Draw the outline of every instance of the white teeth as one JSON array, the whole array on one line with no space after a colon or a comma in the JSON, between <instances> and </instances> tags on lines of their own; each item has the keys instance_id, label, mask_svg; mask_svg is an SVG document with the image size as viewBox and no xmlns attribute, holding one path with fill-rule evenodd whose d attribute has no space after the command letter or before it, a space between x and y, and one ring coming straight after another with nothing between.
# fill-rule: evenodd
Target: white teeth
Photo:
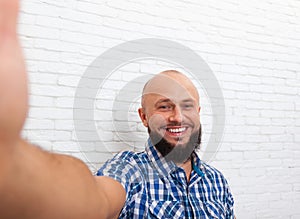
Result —
<instances>
[{"instance_id":1,"label":"white teeth","mask_svg":"<svg viewBox=\"0 0 300 219\"><path fill-rule=\"evenodd\" d=\"M177 133L185 131L187 129L184 127L180 128L173 129L169 128L168 131L173 133Z\"/></svg>"}]
</instances>

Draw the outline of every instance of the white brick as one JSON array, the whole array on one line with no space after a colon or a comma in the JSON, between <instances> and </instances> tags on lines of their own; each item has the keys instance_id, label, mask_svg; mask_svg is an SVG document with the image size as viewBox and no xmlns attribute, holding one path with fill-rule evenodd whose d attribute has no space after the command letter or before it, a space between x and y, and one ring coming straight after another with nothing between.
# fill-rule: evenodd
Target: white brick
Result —
<instances>
[{"instance_id":1,"label":"white brick","mask_svg":"<svg viewBox=\"0 0 300 219\"><path fill-rule=\"evenodd\" d=\"M284 118L285 111L281 110L262 110L261 112L261 116L265 118Z\"/></svg>"},{"instance_id":2,"label":"white brick","mask_svg":"<svg viewBox=\"0 0 300 219\"><path fill-rule=\"evenodd\" d=\"M272 125L275 126L280 126L285 125L287 126L291 124L295 124L296 125L295 119L287 118L272 118L271 121Z\"/></svg>"},{"instance_id":3,"label":"white brick","mask_svg":"<svg viewBox=\"0 0 300 219\"><path fill-rule=\"evenodd\" d=\"M33 139L41 141L46 141L44 140L53 141L67 141L71 140L71 133L66 131L59 131L41 130L36 130L32 131L28 131L27 134L29 135L27 135L29 139L33 138Z\"/></svg>"},{"instance_id":4,"label":"white brick","mask_svg":"<svg viewBox=\"0 0 300 219\"><path fill-rule=\"evenodd\" d=\"M246 107L249 109L272 109L272 105L273 106L271 102L261 101L247 101L246 103Z\"/></svg>"},{"instance_id":5,"label":"white brick","mask_svg":"<svg viewBox=\"0 0 300 219\"><path fill-rule=\"evenodd\" d=\"M260 143L270 142L269 141L269 137L265 135L257 135L253 134L251 135L247 135L247 138L246 136L245 141L251 143L251 142L255 144Z\"/></svg>"},{"instance_id":6,"label":"white brick","mask_svg":"<svg viewBox=\"0 0 300 219\"><path fill-rule=\"evenodd\" d=\"M266 151L245 151L243 154L244 159L248 160L255 159L253 160L261 159L265 159L269 158L269 153Z\"/></svg>"},{"instance_id":7,"label":"white brick","mask_svg":"<svg viewBox=\"0 0 300 219\"><path fill-rule=\"evenodd\" d=\"M64 44L60 41L56 39L52 40L53 39L39 39L34 41L34 47L39 49L59 51L65 50L63 49L67 46L63 46Z\"/></svg>"},{"instance_id":8,"label":"white brick","mask_svg":"<svg viewBox=\"0 0 300 219\"><path fill-rule=\"evenodd\" d=\"M236 92L236 96L238 99L245 100L245 99L248 100L259 100L261 99L261 95L260 93L252 92Z\"/></svg>"},{"instance_id":9,"label":"white brick","mask_svg":"<svg viewBox=\"0 0 300 219\"><path fill-rule=\"evenodd\" d=\"M281 86L285 84L286 80L283 78L268 77L264 77L262 80L262 84L273 85L273 86L276 85L276 86L281 85Z\"/></svg>"},{"instance_id":10,"label":"white brick","mask_svg":"<svg viewBox=\"0 0 300 219\"><path fill-rule=\"evenodd\" d=\"M63 151L70 152L75 152L80 151L79 145L75 143L71 143L66 141L60 142L62 141L58 141L53 144L53 150L56 151L65 152Z\"/></svg>"},{"instance_id":11,"label":"white brick","mask_svg":"<svg viewBox=\"0 0 300 219\"><path fill-rule=\"evenodd\" d=\"M222 83L223 90L224 89L231 89L237 91L249 91L249 85L247 84L237 83L229 82L226 82Z\"/></svg>"},{"instance_id":12,"label":"white brick","mask_svg":"<svg viewBox=\"0 0 300 219\"><path fill-rule=\"evenodd\" d=\"M298 93L298 88L296 87L280 87L278 86L274 88L275 93L284 94L290 94L294 95Z\"/></svg>"},{"instance_id":13,"label":"white brick","mask_svg":"<svg viewBox=\"0 0 300 219\"><path fill-rule=\"evenodd\" d=\"M47 57L47 61L52 62L59 62L60 60L60 54L56 52L42 49L29 49L31 50L27 52L28 56L31 60L43 60L42 57Z\"/></svg>"},{"instance_id":14,"label":"white brick","mask_svg":"<svg viewBox=\"0 0 300 219\"><path fill-rule=\"evenodd\" d=\"M265 126L267 127L262 127L260 128L261 132L261 134L281 134L285 133L285 127L273 127Z\"/></svg>"},{"instance_id":15,"label":"white brick","mask_svg":"<svg viewBox=\"0 0 300 219\"><path fill-rule=\"evenodd\" d=\"M112 117L112 112L110 111L101 110L101 111L95 113L95 117L94 115L95 120L106 121L111 121Z\"/></svg>"},{"instance_id":16,"label":"white brick","mask_svg":"<svg viewBox=\"0 0 300 219\"><path fill-rule=\"evenodd\" d=\"M242 126L237 126L233 127L232 133L233 131L233 133L244 134L259 134L260 132L260 127L256 126L246 125Z\"/></svg>"},{"instance_id":17,"label":"white brick","mask_svg":"<svg viewBox=\"0 0 300 219\"><path fill-rule=\"evenodd\" d=\"M274 86L268 85L252 85L251 83L250 87L250 91L252 92L265 93L273 93L274 91Z\"/></svg>"},{"instance_id":18,"label":"white brick","mask_svg":"<svg viewBox=\"0 0 300 219\"><path fill-rule=\"evenodd\" d=\"M259 147L261 150L270 151L280 151L284 149L285 144L284 144L281 142L261 142L260 144L259 142Z\"/></svg>"},{"instance_id":19,"label":"white brick","mask_svg":"<svg viewBox=\"0 0 300 219\"><path fill-rule=\"evenodd\" d=\"M42 84L56 84L57 82L57 78L58 78L57 74L38 73L32 73L29 75L30 79L29 79L31 83Z\"/></svg>"},{"instance_id":20,"label":"white brick","mask_svg":"<svg viewBox=\"0 0 300 219\"><path fill-rule=\"evenodd\" d=\"M216 155L216 159L219 160L232 160L241 159L243 157L243 153L241 152L234 152L230 151L232 152L218 152Z\"/></svg>"},{"instance_id":21,"label":"white brick","mask_svg":"<svg viewBox=\"0 0 300 219\"><path fill-rule=\"evenodd\" d=\"M69 120L63 119L65 120L55 120L55 129L58 130L73 130L74 128L74 124L73 120Z\"/></svg>"},{"instance_id":22,"label":"white brick","mask_svg":"<svg viewBox=\"0 0 300 219\"><path fill-rule=\"evenodd\" d=\"M113 109L113 107L114 101L110 100L96 100L95 105L96 105L96 109L103 110L109 110Z\"/></svg>"},{"instance_id":23,"label":"white brick","mask_svg":"<svg viewBox=\"0 0 300 219\"><path fill-rule=\"evenodd\" d=\"M48 4L44 4L37 2L31 1L33 2L28 1L24 1L21 6L21 10L27 13L37 14L41 14L45 16L53 16L61 14L63 14L63 7L59 7L52 5Z\"/></svg>"},{"instance_id":24,"label":"white brick","mask_svg":"<svg viewBox=\"0 0 300 219\"><path fill-rule=\"evenodd\" d=\"M59 97L55 99L55 106L61 108L73 108L74 106L74 98L72 97Z\"/></svg>"},{"instance_id":25,"label":"white brick","mask_svg":"<svg viewBox=\"0 0 300 219\"><path fill-rule=\"evenodd\" d=\"M252 168L247 168L243 169L239 169L241 170L239 171L241 176L246 177L254 177L263 176L265 175L265 171L264 169Z\"/></svg>"},{"instance_id":26,"label":"white brick","mask_svg":"<svg viewBox=\"0 0 300 219\"><path fill-rule=\"evenodd\" d=\"M299 87L300 81L299 79L288 79L286 80L285 81L287 86L298 87Z\"/></svg>"},{"instance_id":27,"label":"white brick","mask_svg":"<svg viewBox=\"0 0 300 219\"><path fill-rule=\"evenodd\" d=\"M114 17L115 17L118 15L118 11L112 8L107 6L107 5L103 3L101 4L91 3L80 1L81 2L77 2L77 10L80 11L86 12L103 16Z\"/></svg>"},{"instance_id":28,"label":"white brick","mask_svg":"<svg viewBox=\"0 0 300 219\"><path fill-rule=\"evenodd\" d=\"M45 129L53 129L54 127L54 121L50 120L42 119L30 119L30 118L26 120L26 123L24 128L28 130L33 130L38 129L36 130Z\"/></svg>"},{"instance_id":29,"label":"white brick","mask_svg":"<svg viewBox=\"0 0 300 219\"><path fill-rule=\"evenodd\" d=\"M273 142L289 143L293 142L294 140L293 135L289 134L277 134L275 135L270 135L270 141Z\"/></svg>"},{"instance_id":30,"label":"white brick","mask_svg":"<svg viewBox=\"0 0 300 219\"><path fill-rule=\"evenodd\" d=\"M72 43L76 43L86 45L91 45L98 46L96 45L102 46L103 42L102 43L103 39L99 36L97 36L85 33L79 32L74 32L62 30L61 32L60 30L59 36L63 39L68 39L68 42Z\"/></svg>"},{"instance_id":31,"label":"white brick","mask_svg":"<svg viewBox=\"0 0 300 219\"><path fill-rule=\"evenodd\" d=\"M249 125L267 125L271 124L271 119L269 118L253 117L251 118L252 117L248 117L247 119L246 117L246 124Z\"/></svg>"},{"instance_id":32,"label":"white brick","mask_svg":"<svg viewBox=\"0 0 300 219\"><path fill-rule=\"evenodd\" d=\"M27 25L27 24L19 27L19 33L24 36L29 37L33 37L45 39L59 39L60 35L60 30L56 28L51 28L39 26L31 25Z\"/></svg>"},{"instance_id":33,"label":"white brick","mask_svg":"<svg viewBox=\"0 0 300 219\"><path fill-rule=\"evenodd\" d=\"M34 95L30 95L30 100L29 102L31 107L53 107L54 105L54 99L53 97L39 96Z\"/></svg>"},{"instance_id":34,"label":"white brick","mask_svg":"<svg viewBox=\"0 0 300 219\"><path fill-rule=\"evenodd\" d=\"M58 85L68 86L73 87L77 87L78 84L81 78L77 76L61 76L63 77L59 77L58 80Z\"/></svg>"},{"instance_id":35,"label":"white brick","mask_svg":"<svg viewBox=\"0 0 300 219\"><path fill-rule=\"evenodd\" d=\"M73 111L68 109L49 108L32 107L30 110L29 115L30 118L39 119L72 119Z\"/></svg>"},{"instance_id":36,"label":"white brick","mask_svg":"<svg viewBox=\"0 0 300 219\"><path fill-rule=\"evenodd\" d=\"M59 86L42 85L38 85L34 84L31 87L31 93L38 95L42 95L52 97L70 96L73 96L75 92L76 91L72 88Z\"/></svg>"},{"instance_id":37,"label":"white brick","mask_svg":"<svg viewBox=\"0 0 300 219\"><path fill-rule=\"evenodd\" d=\"M37 16L32 14L20 13L18 23L21 24L34 24L36 20L36 18Z\"/></svg>"},{"instance_id":38,"label":"white brick","mask_svg":"<svg viewBox=\"0 0 300 219\"><path fill-rule=\"evenodd\" d=\"M60 18L56 17L52 17L44 16L45 15L41 16L39 14L36 18L36 25L41 26L51 27L56 28L62 28L62 20Z\"/></svg>"},{"instance_id":39,"label":"white brick","mask_svg":"<svg viewBox=\"0 0 300 219\"><path fill-rule=\"evenodd\" d=\"M122 142L104 142L105 146L107 151L113 153L117 153L121 151L132 151L134 150L133 146L128 145L130 144L126 144ZM133 145L133 143L131 144Z\"/></svg>"},{"instance_id":40,"label":"white brick","mask_svg":"<svg viewBox=\"0 0 300 219\"><path fill-rule=\"evenodd\" d=\"M274 102L280 101L282 102L289 101L293 102L295 99L295 97L291 95L281 94L263 94L262 92L261 96L262 94L262 100L267 101L276 101Z\"/></svg>"},{"instance_id":41,"label":"white brick","mask_svg":"<svg viewBox=\"0 0 300 219\"><path fill-rule=\"evenodd\" d=\"M254 117L259 117L260 113L261 112L257 109L253 109L241 108L234 108L234 115L244 116L248 116L250 115Z\"/></svg>"}]
</instances>

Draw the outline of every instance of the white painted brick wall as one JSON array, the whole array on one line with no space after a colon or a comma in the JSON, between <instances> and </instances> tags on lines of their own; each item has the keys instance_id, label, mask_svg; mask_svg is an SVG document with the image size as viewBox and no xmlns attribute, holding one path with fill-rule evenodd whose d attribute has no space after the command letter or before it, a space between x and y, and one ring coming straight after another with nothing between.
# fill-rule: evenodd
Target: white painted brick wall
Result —
<instances>
[{"instance_id":1,"label":"white painted brick wall","mask_svg":"<svg viewBox=\"0 0 300 219\"><path fill-rule=\"evenodd\" d=\"M73 121L73 105L76 88L81 77L94 59L112 47L129 40L153 37L172 40L191 48L206 61L215 74L223 90L226 107L226 125L222 143L218 152L211 163L223 172L228 179L235 198L237 218L300 218L300 112L300 2L296 0L258 0L250 1L226 0L222 1L172 0L139 1L135 0L124 1L118 0L101 1L95 0L22 0L19 24L19 31L27 61L30 83L30 111L23 135L32 142L48 150L69 154L84 160L94 170L114 153L123 150L141 150L147 135L146 130L140 123L136 111L139 100L123 100L131 103L128 115L130 122L125 121L122 113L116 111L114 124L112 111L115 98L122 87L137 77L158 72L168 68L182 69L177 65L158 60L136 60L117 69L103 85L97 96L94 106L94 118L101 141L87 133L84 147L78 144ZM202 121L204 132L203 150L208 140L212 121L209 99L198 84L201 93ZM100 147L102 141L105 147Z\"/></svg>"}]
</instances>

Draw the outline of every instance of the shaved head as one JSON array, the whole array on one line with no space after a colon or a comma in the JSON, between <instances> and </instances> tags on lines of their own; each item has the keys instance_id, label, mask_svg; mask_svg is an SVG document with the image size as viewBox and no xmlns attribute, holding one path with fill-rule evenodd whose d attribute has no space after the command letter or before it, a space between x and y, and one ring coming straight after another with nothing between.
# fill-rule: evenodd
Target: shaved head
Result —
<instances>
[{"instance_id":1,"label":"shaved head","mask_svg":"<svg viewBox=\"0 0 300 219\"><path fill-rule=\"evenodd\" d=\"M164 95L168 94L170 96L168 97L173 97L177 95L181 95L186 94L195 99L199 106L199 94L196 88L192 82L187 76L180 72L175 70L167 70L162 72L161 72L150 79L145 85L143 89L142 95L142 99L141 103L143 108L145 108L146 104L146 99L147 95L152 94L164 94ZM172 93L171 93L167 91L166 93L167 88L169 91L171 86L173 88ZM174 90L178 90L175 93Z\"/></svg>"}]
</instances>

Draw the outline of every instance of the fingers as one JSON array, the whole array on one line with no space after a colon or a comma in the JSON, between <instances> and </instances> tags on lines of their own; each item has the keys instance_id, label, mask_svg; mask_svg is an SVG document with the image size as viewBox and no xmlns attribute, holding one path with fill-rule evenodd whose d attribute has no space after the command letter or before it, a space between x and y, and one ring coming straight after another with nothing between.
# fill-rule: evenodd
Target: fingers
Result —
<instances>
[{"instance_id":1,"label":"fingers","mask_svg":"<svg viewBox=\"0 0 300 219\"><path fill-rule=\"evenodd\" d=\"M19 2L18 0L0 0L0 143L14 140L15 141L19 135L27 112L27 80L25 67L21 49L17 36L16 31Z\"/></svg>"},{"instance_id":2,"label":"fingers","mask_svg":"<svg viewBox=\"0 0 300 219\"><path fill-rule=\"evenodd\" d=\"M16 36L17 19L18 15L19 4L19 0L0 0L0 40L8 35L10 35L10 37L15 36Z\"/></svg>"}]
</instances>

